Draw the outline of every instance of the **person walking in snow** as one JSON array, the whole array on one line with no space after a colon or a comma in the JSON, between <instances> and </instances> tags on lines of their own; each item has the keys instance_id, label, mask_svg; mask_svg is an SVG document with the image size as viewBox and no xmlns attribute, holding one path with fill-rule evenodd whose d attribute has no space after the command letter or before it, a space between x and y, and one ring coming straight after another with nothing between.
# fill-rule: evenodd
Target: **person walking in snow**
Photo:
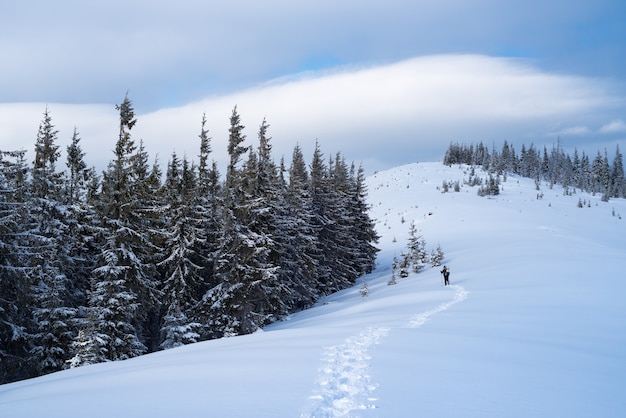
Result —
<instances>
[{"instance_id":1,"label":"person walking in snow","mask_svg":"<svg viewBox=\"0 0 626 418\"><path fill-rule=\"evenodd\" d=\"M449 278L450 272L446 265L445 267L444 265L443 270L441 270L441 272L443 274L444 280L444 284L445 286L449 285Z\"/></svg>"}]
</instances>

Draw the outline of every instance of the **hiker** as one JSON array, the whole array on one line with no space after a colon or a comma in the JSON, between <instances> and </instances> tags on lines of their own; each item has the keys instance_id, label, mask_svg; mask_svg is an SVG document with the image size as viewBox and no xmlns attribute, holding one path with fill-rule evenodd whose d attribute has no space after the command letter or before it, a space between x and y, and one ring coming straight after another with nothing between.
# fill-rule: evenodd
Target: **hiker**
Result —
<instances>
[{"instance_id":1,"label":"hiker","mask_svg":"<svg viewBox=\"0 0 626 418\"><path fill-rule=\"evenodd\" d=\"M449 278L450 272L446 265L445 267L444 265L443 270L441 270L441 272L443 274L444 280L444 284L445 286L449 285Z\"/></svg>"}]
</instances>

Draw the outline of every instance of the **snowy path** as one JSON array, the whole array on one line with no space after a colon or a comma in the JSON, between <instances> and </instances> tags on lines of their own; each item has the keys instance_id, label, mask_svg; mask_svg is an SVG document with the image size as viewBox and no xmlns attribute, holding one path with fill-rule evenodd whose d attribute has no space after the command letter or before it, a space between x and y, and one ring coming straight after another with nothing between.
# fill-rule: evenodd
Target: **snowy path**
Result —
<instances>
[{"instance_id":1,"label":"snowy path","mask_svg":"<svg viewBox=\"0 0 626 418\"><path fill-rule=\"evenodd\" d=\"M390 332L390 328L380 327L369 327L358 335L349 337L344 343L326 348L315 389L310 397L311 403L307 411L301 414L301 418L319 418L342 417L348 416L351 411L375 408L376 398L372 395L378 385L372 382L368 371L371 357L368 351L373 345L378 344ZM414 315L403 327L408 328L417 328L427 322L431 316L446 310L467 298L468 293L461 285L451 285L456 291L453 299L427 311Z\"/></svg>"},{"instance_id":2,"label":"snowy path","mask_svg":"<svg viewBox=\"0 0 626 418\"><path fill-rule=\"evenodd\" d=\"M407 328L417 328L419 327L429 320L430 317L435 314L443 311L448 309L452 306L466 299L468 293L462 286L458 285L453 285L449 286L456 289L455 296L451 301L441 304L435 308L425 312L417 314L411 318L411 320L404 326Z\"/></svg>"}]
</instances>

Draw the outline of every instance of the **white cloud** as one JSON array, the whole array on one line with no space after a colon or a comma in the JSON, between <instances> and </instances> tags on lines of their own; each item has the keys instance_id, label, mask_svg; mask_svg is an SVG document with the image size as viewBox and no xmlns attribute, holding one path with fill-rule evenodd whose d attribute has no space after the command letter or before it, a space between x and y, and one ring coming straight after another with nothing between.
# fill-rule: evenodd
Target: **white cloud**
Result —
<instances>
[{"instance_id":1,"label":"white cloud","mask_svg":"<svg viewBox=\"0 0 626 418\"><path fill-rule=\"evenodd\" d=\"M440 159L450 141L498 143L505 139L529 143L554 132L553 126L569 126L567 134L580 136L599 119L623 112L623 100L609 95L607 85L596 80L545 73L523 61L472 55L439 55L422 57L387 65L309 73L267 83L255 88L223 96L215 96L183 106L140 115L133 134L137 142L141 137L152 157L158 153L162 165L175 149L178 155L197 158L201 116L206 111L215 159L221 164L225 163L229 116L237 104L250 144L256 145L257 129L264 117L268 120L276 159L284 155L288 161L295 143L299 143L309 157L317 138L326 155L341 151L348 160L363 161L368 171L406 162ZM50 110L61 137L69 142L74 124L79 127L88 161L102 167L110 160L116 137L116 118L113 104L107 106L51 105ZM0 109L0 149L14 148L16 144L31 150L45 105L2 105Z\"/></svg>"},{"instance_id":2,"label":"white cloud","mask_svg":"<svg viewBox=\"0 0 626 418\"><path fill-rule=\"evenodd\" d=\"M180 0L173 5L171 1L149 0L91 2L30 0L5 4L0 15L0 49L5 59L0 67L0 101L32 101L98 103L114 101L128 89L133 92L138 108L154 110L163 105L176 105L200 98L209 93L224 93L243 89L271 78L341 63L392 62L419 55L466 52L534 57L552 68L577 70L589 74L589 68L622 79L623 49L608 47L616 44L621 47L621 32L613 32L599 46L593 42L577 42L581 35L574 29L594 15L594 22L615 22L614 28L622 26L616 4L581 0L529 0L522 2L447 0L428 2L409 0L389 0L382 2L351 0L286 1L282 0L211 2Z\"/></svg>"},{"instance_id":3,"label":"white cloud","mask_svg":"<svg viewBox=\"0 0 626 418\"><path fill-rule=\"evenodd\" d=\"M626 123L622 120L613 120L613 121L604 125L600 128L599 132L605 134L619 133L623 133L626 132Z\"/></svg>"}]
</instances>

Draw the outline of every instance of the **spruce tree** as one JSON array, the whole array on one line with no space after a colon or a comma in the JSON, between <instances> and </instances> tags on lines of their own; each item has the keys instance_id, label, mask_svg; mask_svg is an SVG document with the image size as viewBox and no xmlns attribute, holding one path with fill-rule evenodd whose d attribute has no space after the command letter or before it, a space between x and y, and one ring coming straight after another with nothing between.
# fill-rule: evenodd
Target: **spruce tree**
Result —
<instances>
[{"instance_id":1,"label":"spruce tree","mask_svg":"<svg viewBox=\"0 0 626 418\"><path fill-rule=\"evenodd\" d=\"M376 257L379 250L375 245L379 239L374 220L369 215L370 206L367 202L367 189L365 176L363 167L359 166L355 177L351 175L351 184L349 200L349 205L351 221L352 225L351 230L355 240L355 266L359 275L368 274L374 270L376 263Z\"/></svg>"},{"instance_id":2,"label":"spruce tree","mask_svg":"<svg viewBox=\"0 0 626 418\"><path fill-rule=\"evenodd\" d=\"M0 280L0 346L0 383L5 383L33 376L35 372L33 365L28 360L30 348L29 328L32 320L28 297L30 290L27 282L24 278L23 267L29 257L24 248L20 244L19 239L26 192L26 178L28 170L24 156L25 150L11 152L6 151L0 152L0 272L2 280Z\"/></svg>"},{"instance_id":3,"label":"spruce tree","mask_svg":"<svg viewBox=\"0 0 626 418\"><path fill-rule=\"evenodd\" d=\"M31 189L26 206L27 222L23 224L22 235L24 248L30 248L30 255L26 270L31 288L31 307L33 314L33 337L31 355L38 371L42 374L62 369L70 355L70 345L75 332L71 324L77 310L70 307L69 286L69 279L66 274L72 246L69 238L66 206L62 204L62 193L64 182L62 174L56 170L56 162L60 155L57 143L57 131L54 127L48 108L40 125L35 146L35 155L32 172Z\"/></svg>"},{"instance_id":4,"label":"spruce tree","mask_svg":"<svg viewBox=\"0 0 626 418\"><path fill-rule=\"evenodd\" d=\"M319 259L316 231L313 225L313 215L312 201L309 189L309 177L305 161L300 147L296 146L293 151L291 165L289 169L289 181L282 195L283 200L279 207L279 212L277 218L277 227L280 233L276 238L280 247L280 269L281 281L288 284L291 291L289 304L294 309L302 309L311 305L316 301L320 294L316 278Z\"/></svg>"},{"instance_id":5,"label":"spruce tree","mask_svg":"<svg viewBox=\"0 0 626 418\"><path fill-rule=\"evenodd\" d=\"M407 256L409 265L414 273L418 273L425 267L427 260L427 256L425 246L425 242L422 236L418 234L417 228L413 220L410 225L408 242L407 246L408 250Z\"/></svg>"},{"instance_id":6,"label":"spruce tree","mask_svg":"<svg viewBox=\"0 0 626 418\"><path fill-rule=\"evenodd\" d=\"M121 105L115 106L119 113L119 133L114 152L114 158L104 175L98 209L105 228L101 252L91 278L90 307L94 312L92 318L97 322L88 326L94 333L90 337L100 340L108 360L118 360L137 356L147 351L145 343L155 344L147 325L149 315L158 300L156 273L150 251L154 251L151 239L146 230L148 212L146 206L146 187L149 178L146 168L146 156L143 148L138 154L130 133L136 122L132 104L127 94Z\"/></svg>"},{"instance_id":7,"label":"spruce tree","mask_svg":"<svg viewBox=\"0 0 626 418\"><path fill-rule=\"evenodd\" d=\"M160 325L160 347L166 349L198 341L201 335L197 332L201 324L192 321L191 309L198 303L197 293L202 284L201 272L203 268L201 255L196 252L200 246L198 242L203 236L201 213L196 213L196 180L194 169L186 159L181 163L174 152L170 161L164 188L165 201L167 205L166 209L169 216L169 225L166 231L164 246L164 259L158 265L163 272L162 303L165 312Z\"/></svg>"},{"instance_id":8,"label":"spruce tree","mask_svg":"<svg viewBox=\"0 0 626 418\"><path fill-rule=\"evenodd\" d=\"M353 284L357 277L359 268L354 264L355 248L355 239L351 233L352 221L349 208L350 184L348 169L342 157L338 154L335 159L330 159L327 167L324 163L320 147L316 147L311 165L310 186L314 213L313 224L317 234L317 240L319 252L318 275L319 288L322 294L328 294L345 288Z\"/></svg>"},{"instance_id":9,"label":"spruce tree","mask_svg":"<svg viewBox=\"0 0 626 418\"><path fill-rule=\"evenodd\" d=\"M608 198L610 179L610 170L607 157L605 151L605 157L603 158L599 151L598 152L592 163L591 170L591 184L593 193L601 193L604 199Z\"/></svg>"},{"instance_id":10,"label":"spruce tree","mask_svg":"<svg viewBox=\"0 0 626 418\"><path fill-rule=\"evenodd\" d=\"M249 229L257 243L258 254L253 262L253 268L257 270L256 274L258 279L253 281L251 291L259 301L254 304L254 309L258 318L266 318L261 325L286 315L290 309L288 299L291 293L287 283L281 280L280 269L280 260L282 256L277 238L281 232L278 228L278 220L283 191L277 167L272 156L271 138L267 132L269 125L264 118L259 128L256 167L249 165L244 174L252 186L248 191L248 195L252 198L251 204Z\"/></svg>"},{"instance_id":11,"label":"spruce tree","mask_svg":"<svg viewBox=\"0 0 626 418\"><path fill-rule=\"evenodd\" d=\"M89 298L88 321L81 338L94 348L84 353L92 358L94 352L103 354L96 359L110 361L123 360L145 354L148 348L140 341L137 325L137 317L140 306L137 295L130 287L128 277L133 274L134 266L127 260L131 253L117 248L117 240L115 235L110 235L99 259L98 266L93 273ZM74 362L88 361L86 359L78 359Z\"/></svg>"},{"instance_id":12,"label":"spruce tree","mask_svg":"<svg viewBox=\"0 0 626 418\"><path fill-rule=\"evenodd\" d=\"M430 261L430 262L433 267L437 267L441 265L441 263L445 257L444 253L440 244L438 244L436 249L435 249L431 252Z\"/></svg>"},{"instance_id":13,"label":"spruce tree","mask_svg":"<svg viewBox=\"0 0 626 418\"><path fill-rule=\"evenodd\" d=\"M91 173L84 160L85 155L80 144L81 139L75 126L70 145L66 148L67 159L66 164L69 170L65 187L65 196L67 205L73 205L78 202L84 202L86 198L86 185L90 179Z\"/></svg>"},{"instance_id":14,"label":"spruce tree","mask_svg":"<svg viewBox=\"0 0 626 418\"><path fill-rule=\"evenodd\" d=\"M320 295L326 295L343 287L343 284L336 281L338 276L333 273L333 266L330 261L335 255L333 245L333 221L330 203L331 184L330 183L328 169L324 161L323 154L319 145L316 143L313 156L310 167L309 186L312 208L312 217L311 222L315 235L315 240L317 248L316 255L317 272L316 273L316 287Z\"/></svg>"},{"instance_id":15,"label":"spruce tree","mask_svg":"<svg viewBox=\"0 0 626 418\"><path fill-rule=\"evenodd\" d=\"M247 313L249 309L244 296L246 292L245 287L247 268L243 258L254 253L254 242L248 241L245 226L241 221L243 213L248 209L245 199L244 181L242 171L239 165L243 154L248 151L248 147L242 145L246 138L242 131L244 127L241 123L240 118L235 107L230 118L229 139L228 145L229 163L227 169L225 186L223 196L223 214L219 240L219 248L216 255L215 264L215 279L214 284L206 293L199 308L199 315L205 318L206 332L207 338L218 338L224 336L243 334L254 330L252 325L247 320Z\"/></svg>"},{"instance_id":16,"label":"spruce tree","mask_svg":"<svg viewBox=\"0 0 626 418\"><path fill-rule=\"evenodd\" d=\"M199 263L203 265L202 274L202 284L196 291L196 298L200 299L205 292L215 284L214 277L215 259L218 249L221 224L222 202L223 204L220 174L215 161L208 161L212 151L210 140L206 126L206 115L203 115L201 124L200 141L200 149L197 182L195 197L196 211L201 214L201 224L197 227L202 230L202 235L198 238L196 251L203 259Z\"/></svg>"},{"instance_id":17,"label":"spruce tree","mask_svg":"<svg viewBox=\"0 0 626 418\"><path fill-rule=\"evenodd\" d=\"M65 206L66 238L68 245L67 259L64 268L64 272L70 279L70 293L72 307L85 306L89 284L89 276L95 265L95 258L98 252L95 237L100 233L100 226L90 196L90 186L98 188L98 179L93 168L88 168L84 159L85 155L80 144L81 139L76 128L74 128L71 142L66 149L66 165L69 173L65 176L65 181L62 199Z\"/></svg>"},{"instance_id":18,"label":"spruce tree","mask_svg":"<svg viewBox=\"0 0 626 418\"><path fill-rule=\"evenodd\" d=\"M610 182L611 188L611 197L619 198L622 197L626 197L626 182L624 176L623 158L618 145L617 144L611 172L611 178Z\"/></svg>"},{"instance_id":19,"label":"spruce tree","mask_svg":"<svg viewBox=\"0 0 626 418\"><path fill-rule=\"evenodd\" d=\"M211 338L215 337L249 333L285 314L289 309L282 297L289 293L279 276L279 245L273 236L277 225L278 177L275 165L271 158L271 148L266 133L268 125L264 120L259 130L259 144L258 153L251 149L243 167L239 166L240 158L249 148L241 145L246 138L242 133L243 128L235 109L232 114L228 149L230 157L224 192L224 214L219 251L216 258L215 273L216 285L209 290L203 299L204 314L209 320L209 333Z\"/></svg>"}]
</instances>

